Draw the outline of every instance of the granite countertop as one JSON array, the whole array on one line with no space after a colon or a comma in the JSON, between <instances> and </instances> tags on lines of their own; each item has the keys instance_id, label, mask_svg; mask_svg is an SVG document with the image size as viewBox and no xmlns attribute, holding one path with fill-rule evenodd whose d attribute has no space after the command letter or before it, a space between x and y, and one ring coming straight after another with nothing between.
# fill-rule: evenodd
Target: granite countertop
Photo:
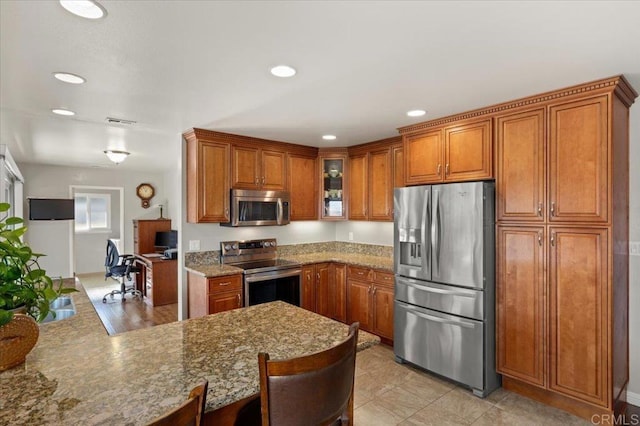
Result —
<instances>
[{"instance_id":1,"label":"granite countertop","mask_svg":"<svg viewBox=\"0 0 640 426\"><path fill-rule=\"evenodd\" d=\"M209 380L206 411L213 410L259 392L257 353L264 350L274 359L300 356L331 347L346 337L349 326L283 302L274 302L129 332L113 336L108 336L84 290L72 295L78 314L64 320L41 325L38 343L23 365L0 373L0 424L25 425L52 424L77 425L117 424L128 425L144 424L183 403L191 389L203 379ZM360 330L358 350L380 343L379 337Z\"/></svg>"},{"instance_id":2,"label":"granite countertop","mask_svg":"<svg viewBox=\"0 0 640 426\"><path fill-rule=\"evenodd\" d=\"M282 259L297 262L303 265L310 264L328 262L336 262L382 270L393 273L393 259L389 257L376 256L354 253L348 253L333 251L327 252L317 252L305 254L278 256ZM215 263L203 265L199 264L192 264L185 268L187 271L201 275L209 278L228 275L241 274L243 270L233 266Z\"/></svg>"}]
</instances>

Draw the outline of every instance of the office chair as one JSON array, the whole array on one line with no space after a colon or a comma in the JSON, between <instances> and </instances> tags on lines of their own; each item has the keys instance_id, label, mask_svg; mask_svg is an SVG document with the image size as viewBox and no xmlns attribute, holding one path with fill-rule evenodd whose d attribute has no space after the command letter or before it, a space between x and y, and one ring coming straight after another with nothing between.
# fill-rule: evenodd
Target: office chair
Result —
<instances>
[{"instance_id":1,"label":"office chair","mask_svg":"<svg viewBox=\"0 0 640 426\"><path fill-rule=\"evenodd\" d=\"M126 287L126 281L131 279L131 274L141 272L140 268L133 266L135 259L134 255L119 255L116 245L111 240L107 240L105 267L106 271L105 276L105 280L110 277L120 278L121 286L119 290L114 290L109 293L105 294L102 301L105 303L108 295L113 299L116 294L122 294L122 302L126 301L125 296L128 292L136 297L142 297L142 293L135 288L135 284L130 287Z\"/></svg>"},{"instance_id":2,"label":"office chair","mask_svg":"<svg viewBox=\"0 0 640 426\"><path fill-rule=\"evenodd\" d=\"M177 408L156 419L146 426L201 426L206 402L206 395L209 382L205 381L191 390L187 401Z\"/></svg>"},{"instance_id":3,"label":"office chair","mask_svg":"<svg viewBox=\"0 0 640 426\"><path fill-rule=\"evenodd\" d=\"M282 360L270 360L268 354L259 352L260 393L262 426L275 425L353 425L353 397L356 351L359 325L356 321L350 326L347 338L336 346L326 350L302 357Z\"/></svg>"}]
</instances>

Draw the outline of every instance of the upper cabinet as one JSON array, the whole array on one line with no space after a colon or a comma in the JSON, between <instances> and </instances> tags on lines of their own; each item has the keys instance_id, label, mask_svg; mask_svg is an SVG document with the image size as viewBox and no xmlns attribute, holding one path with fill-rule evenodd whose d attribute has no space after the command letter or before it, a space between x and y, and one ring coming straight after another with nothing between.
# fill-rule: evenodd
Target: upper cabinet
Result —
<instances>
[{"instance_id":1,"label":"upper cabinet","mask_svg":"<svg viewBox=\"0 0 640 426\"><path fill-rule=\"evenodd\" d=\"M347 153L346 149L338 149L334 150L320 150L318 161L320 173L320 218L324 220L345 220L347 216L346 202L347 196Z\"/></svg>"},{"instance_id":2,"label":"upper cabinet","mask_svg":"<svg viewBox=\"0 0 640 426\"><path fill-rule=\"evenodd\" d=\"M314 220L318 219L317 199L317 167L316 156L289 153L287 156L287 187L290 193L291 206L290 217L291 220Z\"/></svg>"},{"instance_id":3,"label":"upper cabinet","mask_svg":"<svg viewBox=\"0 0 640 426\"><path fill-rule=\"evenodd\" d=\"M259 148L254 146L234 145L232 148L232 188L244 189L284 190L286 185L286 172L285 159L286 153L281 151Z\"/></svg>"},{"instance_id":4,"label":"upper cabinet","mask_svg":"<svg viewBox=\"0 0 640 426\"><path fill-rule=\"evenodd\" d=\"M404 186L403 153L400 136L356 146L349 149L349 219L354 220L393 221L393 190L395 186Z\"/></svg>"},{"instance_id":5,"label":"upper cabinet","mask_svg":"<svg viewBox=\"0 0 640 426\"><path fill-rule=\"evenodd\" d=\"M191 223L220 222L229 222L229 188L230 144L217 137L215 133L198 129L193 129L183 135L187 144L187 221Z\"/></svg>"},{"instance_id":6,"label":"upper cabinet","mask_svg":"<svg viewBox=\"0 0 640 426\"><path fill-rule=\"evenodd\" d=\"M493 178L492 155L491 118L482 120L473 122L462 122L440 128L432 128L422 131L413 132L404 135L405 181L408 185L489 179Z\"/></svg>"}]
</instances>

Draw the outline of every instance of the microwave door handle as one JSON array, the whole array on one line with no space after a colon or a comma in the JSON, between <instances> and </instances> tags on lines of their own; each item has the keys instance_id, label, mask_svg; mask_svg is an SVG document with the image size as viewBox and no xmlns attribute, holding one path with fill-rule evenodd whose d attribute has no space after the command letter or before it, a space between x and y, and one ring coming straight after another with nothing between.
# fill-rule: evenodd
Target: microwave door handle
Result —
<instances>
[{"instance_id":1,"label":"microwave door handle","mask_svg":"<svg viewBox=\"0 0 640 426\"><path fill-rule=\"evenodd\" d=\"M282 224L283 220L283 210L282 199L280 198L278 198L277 203L277 224L280 225Z\"/></svg>"}]
</instances>

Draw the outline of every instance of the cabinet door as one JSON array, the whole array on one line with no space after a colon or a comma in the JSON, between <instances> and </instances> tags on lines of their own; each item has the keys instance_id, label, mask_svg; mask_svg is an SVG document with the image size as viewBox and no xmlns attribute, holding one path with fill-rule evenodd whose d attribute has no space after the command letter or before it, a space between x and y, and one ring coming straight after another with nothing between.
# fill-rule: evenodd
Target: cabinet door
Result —
<instances>
[{"instance_id":1,"label":"cabinet door","mask_svg":"<svg viewBox=\"0 0 640 426\"><path fill-rule=\"evenodd\" d=\"M445 154L444 177L445 181L462 181L492 178L492 152L491 119L483 121L449 127L445 128Z\"/></svg>"},{"instance_id":2,"label":"cabinet door","mask_svg":"<svg viewBox=\"0 0 640 426\"><path fill-rule=\"evenodd\" d=\"M346 264L331 263L329 269L329 316L334 319L346 323L347 320L346 309L347 290L346 285Z\"/></svg>"},{"instance_id":3,"label":"cabinet door","mask_svg":"<svg viewBox=\"0 0 640 426\"><path fill-rule=\"evenodd\" d=\"M368 193L367 154L362 154L355 156L349 156L349 201L348 218L354 220L367 220Z\"/></svg>"},{"instance_id":4,"label":"cabinet door","mask_svg":"<svg viewBox=\"0 0 640 426\"><path fill-rule=\"evenodd\" d=\"M325 153L320 156L318 160L320 176L320 218L324 220L342 220L347 219L347 207L346 200L348 199L347 172L347 158L346 153Z\"/></svg>"},{"instance_id":5,"label":"cabinet door","mask_svg":"<svg viewBox=\"0 0 640 426\"><path fill-rule=\"evenodd\" d=\"M497 118L497 171L496 175L497 197L497 220L522 221L540 222L544 221L545 203L545 177L544 108L532 111Z\"/></svg>"},{"instance_id":6,"label":"cabinet door","mask_svg":"<svg viewBox=\"0 0 640 426\"><path fill-rule=\"evenodd\" d=\"M612 399L607 395L609 366L607 348L609 344L608 307L610 302L608 298L608 237L606 229L588 228L562 228L550 227L550 349L550 388L558 392L603 406L608 406L607 402Z\"/></svg>"},{"instance_id":7,"label":"cabinet door","mask_svg":"<svg viewBox=\"0 0 640 426\"><path fill-rule=\"evenodd\" d=\"M389 221L393 219L392 214L393 198L392 163L391 152L390 148L382 150L369 152L368 183L369 198L368 203L368 220L376 220Z\"/></svg>"},{"instance_id":8,"label":"cabinet door","mask_svg":"<svg viewBox=\"0 0 640 426\"><path fill-rule=\"evenodd\" d=\"M368 331L372 331L371 320L372 311L371 306L371 295L372 285L368 282L350 279L348 279L348 296L347 313L348 323L352 323L356 321L360 322L360 328Z\"/></svg>"},{"instance_id":9,"label":"cabinet door","mask_svg":"<svg viewBox=\"0 0 640 426\"><path fill-rule=\"evenodd\" d=\"M261 184L260 163L260 150L256 148L240 146L232 146L232 187L243 189L259 189Z\"/></svg>"},{"instance_id":10,"label":"cabinet door","mask_svg":"<svg viewBox=\"0 0 640 426\"><path fill-rule=\"evenodd\" d=\"M394 319L393 315L394 295L393 288L389 288L378 285L374 285L372 295L372 307L373 333L386 338L393 340Z\"/></svg>"},{"instance_id":11,"label":"cabinet door","mask_svg":"<svg viewBox=\"0 0 640 426\"><path fill-rule=\"evenodd\" d=\"M316 299L316 312L321 315L331 317L329 303L330 298L329 285L329 263L322 263L320 264L316 264L315 269Z\"/></svg>"},{"instance_id":12,"label":"cabinet door","mask_svg":"<svg viewBox=\"0 0 640 426\"><path fill-rule=\"evenodd\" d=\"M537 386L545 387L545 315L545 242L544 227L498 227L497 231L497 285L496 290L497 368L498 372L527 382Z\"/></svg>"},{"instance_id":13,"label":"cabinet door","mask_svg":"<svg viewBox=\"0 0 640 426\"><path fill-rule=\"evenodd\" d=\"M240 291L231 291L229 292L214 293L209 295L209 314L221 312L242 307L241 301L242 297Z\"/></svg>"},{"instance_id":14,"label":"cabinet door","mask_svg":"<svg viewBox=\"0 0 640 426\"><path fill-rule=\"evenodd\" d=\"M393 174L393 188L403 187L405 186L404 165L404 151L402 145L392 147Z\"/></svg>"},{"instance_id":15,"label":"cabinet door","mask_svg":"<svg viewBox=\"0 0 640 426\"><path fill-rule=\"evenodd\" d=\"M214 222L229 222L229 179L230 149L229 144L196 140L188 141L187 188L187 220L191 223Z\"/></svg>"},{"instance_id":16,"label":"cabinet door","mask_svg":"<svg viewBox=\"0 0 640 426\"><path fill-rule=\"evenodd\" d=\"M301 156L293 154L288 154L288 174L288 189L290 193L290 220L315 220L318 218L317 201L317 182L316 159L312 157Z\"/></svg>"},{"instance_id":17,"label":"cabinet door","mask_svg":"<svg viewBox=\"0 0 640 426\"><path fill-rule=\"evenodd\" d=\"M301 307L308 310L315 312L316 310L316 300L315 277L315 269L314 265L310 265L302 267L301 299Z\"/></svg>"},{"instance_id":18,"label":"cabinet door","mask_svg":"<svg viewBox=\"0 0 640 426\"><path fill-rule=\"evenodd\" d=\"M261 166L260 185L263 190L285 190L286 182L286 169L285 154L284 152L264 150L261 153Z\"/></svg>"},{"instance_id":19,"label":"cabinet door","mask_svg":"<svg viewBox=\"0 0 640 426\"><path fill-rule=\"evenodd\" d=\"M550 221L608 222L608 170L609 158L608 154L607 95L598 97L556 105L549 108L550 131L549 138L549 181Z\"/></svg>"},{"instance_id":20,"label":"cabinet door","mask_svg":"<svg viewBox=\"0 0 640 426\"><path fill-rule=\"evenodd\" d=\"M406 136L403 141L405 165L405 182L407 185L439 182L443 180L443 166L442 162L443 152L442 130L437 130L415 135Z\"/></svg>"}]
</instances>

